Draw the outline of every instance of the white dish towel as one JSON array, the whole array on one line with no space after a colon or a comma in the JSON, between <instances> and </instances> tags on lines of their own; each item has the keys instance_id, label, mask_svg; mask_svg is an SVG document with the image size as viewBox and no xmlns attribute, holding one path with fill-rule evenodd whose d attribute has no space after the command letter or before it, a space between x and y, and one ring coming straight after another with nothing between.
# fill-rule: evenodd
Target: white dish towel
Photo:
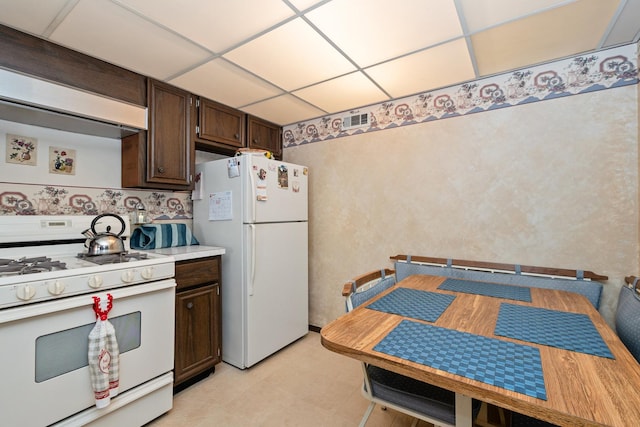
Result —
<instances>
[{"instance_id":1,"label":"white dish towel","mask_svg":"<svg viewBox=\"0 0 640 427\"><path fill-rule=\"evenodd\" d=\"M93 308L97 318L96 324L89 335L88 356L90 375L95 400L97 408L103 408L109 405L111 397L115 397L118 393L119 381L119 350L114 327L108 319L108 314L113 305L113 298L111 294L107 294L106 301L96 296L93 297Z\"/></svg>"}]
</instances>

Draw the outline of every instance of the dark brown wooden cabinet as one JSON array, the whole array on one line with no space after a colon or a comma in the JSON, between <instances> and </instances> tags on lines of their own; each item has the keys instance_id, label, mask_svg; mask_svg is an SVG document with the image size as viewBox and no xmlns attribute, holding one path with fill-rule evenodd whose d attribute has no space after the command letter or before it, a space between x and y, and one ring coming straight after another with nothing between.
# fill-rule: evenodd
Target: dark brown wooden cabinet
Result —
<instances>
[{"instance_id":1,"label":"dark brown wooden cabinet","mask_svg":"<svg viewBox=\"0 0 640 427\"><path fill-rule=\"evenodd\" d=\"M272 152L277 159L282 159L282 128L277 125L256 117L248 115L247 120L247 140L249 148L263 149Z\"/></svg>"},{"instance_id":2,"label":"dark brown wooden cabinet","mask_svg":"<svg viewBox=\"0 0 640 427\"><path fill-rule=\"evenodd\" d=\"M277 159L282 159L282 128L277 125L208 99L200 97L196 103L197 107L191 111L194 116L193 123L195 146L198 150L206 151L229 155L233 155L238 149L246 147L271 151Z\"/></svg>"},{"instance_id":3,"label":"dark brown wooden cabinet","mask_svg":"<svg viewBox=\"0 0 640 427\"><path fill-rule=\"evenodd\" d=\"M190 130L193 97L190 93L170 85L148 78L148 131L122 138L122 186L126 188L131 187L185 190L193 188L193 173L195 166L195 150Z\"/></svg>"},{"instance_id":4,"label":"dark brown wooden cabinet","mask_svg":"<svg viewBox=\"0 0 640 427\"><path fill-rule=\"evenodd\" d=\"M208 99L200 97L196 101L197 122L195 126L195 136L196 148L207 150L219 150L233 152L239 148L245 147L245 114L240 111Z\"/></svg>"},{"instance_id":5,"label":"dark brown wooden cabinet","mask_svg":"<svg viewBox=\"0 0 640 427\"><path fill-rule=\"evenodd\" d=\"M176 262L176 301L174 383L175 387L198 375L214 369L215 365L221 361L221 310L220 287L220 256L216 256Z\"/></svg>"}]
</instances>

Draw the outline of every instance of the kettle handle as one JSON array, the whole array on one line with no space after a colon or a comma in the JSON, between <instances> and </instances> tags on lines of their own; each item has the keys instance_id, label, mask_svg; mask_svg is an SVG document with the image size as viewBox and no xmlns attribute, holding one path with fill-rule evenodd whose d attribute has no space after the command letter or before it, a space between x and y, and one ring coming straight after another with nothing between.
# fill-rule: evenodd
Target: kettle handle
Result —
<instances>
[{"instance_id":1,"label":"kettle handle","mask_svg":"<svg viewBox=\"0 0 640 427\"><path fill-rule=\"evenodd\" d=\"M117 236L119 236L125 231L126 227L124 220L119 216L114 214L108 213L104 213L94 218L91 224L91 230L92 230L94 234L98 234L96 230L95 231L95 226L97 223L99 219L104 217L109 216L117 218L120 222L122 227L119 233L117 233ZM107 232L109 232L110 228L109 229L108 227Z\"/></svg>"}]
</instances>

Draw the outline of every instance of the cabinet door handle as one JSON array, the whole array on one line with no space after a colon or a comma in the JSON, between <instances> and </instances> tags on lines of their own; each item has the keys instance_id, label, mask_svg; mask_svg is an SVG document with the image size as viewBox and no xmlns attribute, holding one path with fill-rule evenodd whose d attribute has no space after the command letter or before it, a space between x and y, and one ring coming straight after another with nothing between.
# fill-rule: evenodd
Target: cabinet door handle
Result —
<instances>
[{"instance_id":1,"label":"cabinet door handle","mask_svg":"<svg viewBox=\"0 0 640 427\"><path fill-rule=\"evenodd\" d=\"M193 308L193 302L188 302L186 306L189 310Z\"/></svg>"},{"instance_id":2,"label":"cabinet door handle","mask_svg":"<svg viewBox=\"0 0 640 427\"><path fill-rule=\"evenodd\" d=\"M238 140L239 140L239 136L240 137L238 133L236 133L235 135L234 133L234 138Z\"/></svg>"},{"instance_id":3,"label":"cabinet door handle","mask_svg":"<svg viewBox=\"0 0 640 427\"><path fill-rule=\"evenodd\" d=\"M258 143L258 139L254 138L253 141L253 143Z\"/></svg>"},{"instance_id":4,"label":"cabinet door handle","mask_svg":"<svg viewBox=\"0 0 640 427\"><path fill-rule=\"evenodd\" d=\"M160 166L161 167L157 167L159 168L157 169L159 173L164 173L165 171L164 167Z\"/></svg>"}]
</instances>

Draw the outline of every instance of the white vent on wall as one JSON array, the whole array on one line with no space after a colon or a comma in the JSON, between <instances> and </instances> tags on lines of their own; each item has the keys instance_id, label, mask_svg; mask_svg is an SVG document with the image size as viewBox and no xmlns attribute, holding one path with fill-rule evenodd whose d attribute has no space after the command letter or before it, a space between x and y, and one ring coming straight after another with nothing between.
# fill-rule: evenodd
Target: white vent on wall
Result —
<instances>
[{"instance_id":1,"label":"white vent on wall","mask_svg":"<svg viewBox=\"0 0 640 427\"><path fill-rule=\"evenodd\" d=\"M369 112L364 114L360 114L347 116L342 118L342 130L346 130L368 126L370 124L369 117Z\"/></svg>"}]
</instances>

